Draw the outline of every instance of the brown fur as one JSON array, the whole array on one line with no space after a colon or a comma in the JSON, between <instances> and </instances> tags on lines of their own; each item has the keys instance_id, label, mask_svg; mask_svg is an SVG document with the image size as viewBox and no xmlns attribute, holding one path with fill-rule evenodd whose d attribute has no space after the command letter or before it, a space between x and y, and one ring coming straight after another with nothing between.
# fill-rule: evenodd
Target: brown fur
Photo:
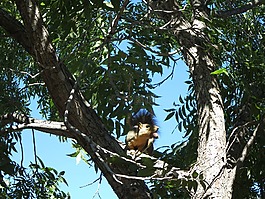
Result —
<instances>
[{"instance_id":1,"label":"brown fur","mask_svg":"<svg viewBox=\"0 0 265 199\"><path fill-rule=\"evenodd\" d=\"M126 137L126 141L127 147L129 150L133 150L145 153L151 155L153 151L153 146L154 140L158 138L158 134L157 132L159 128L159 127L155 125L155 121L153 117L153 115L146 111L140 110L133 118L131 123L132 125L132 130L129 131Z\"/></svg>"}]
</instances>

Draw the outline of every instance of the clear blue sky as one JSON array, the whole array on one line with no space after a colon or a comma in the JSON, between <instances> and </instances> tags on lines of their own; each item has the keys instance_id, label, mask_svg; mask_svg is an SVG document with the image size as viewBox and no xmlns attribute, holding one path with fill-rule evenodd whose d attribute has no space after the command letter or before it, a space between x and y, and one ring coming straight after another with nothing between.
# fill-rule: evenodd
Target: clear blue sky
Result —
<instances>
[{"instance_id":1,"label":"clear blue sky","mask_svg":"<svg viewBox=\"0 0 265 199\"><path fill-rule=\"evenodd\" d=\"M100 174L95 173L94 168L81 161L79 164L76 164L76 159L65 155L75 152L71 147L71 140L65 143L59 142L58 138L42 132L35 131L36 142L37 146L37 155L42 158L46 166L50 166L60 171L66 171L65 176L69 186L62 186L63 190L70 193L72 199L83 199L90 198L92 199L98 189L99 183L97 182L92 185L88 186L84 186L96 180ZM160 138L155 143L155 149L161 146L170 145L181 140L183 134L177 131L172 134L172 132L176 124L174 119L164 122L164 120L167 114L164 110L173 107L173 102L178 102L179 95L185 96L187 92L187 87L184 83L188 78L187 68L181 61L175 69L174 75L172 80L170 79L159 87L155 89L155 94L162 96L156 102L161 106L155 107L155 111L160 129ZM24 158L24 167L28 166L29 162L34 160L32 138L31 130L24 130L22 134L23 136ZM112 189L104 179L99 189L99 193L102 199L113 199L117 198ZM42 118L36 109L37 105L36 100L33 100L31 105L32 113L32 117L40 119ZM155 76L153 81L158 82L160 81L169 74L171 69L165 69L164 77ZM14 158L19 162L21 158L21 152L14 154ZM95 198L99 198L96 194ZM16 149L19 149L18 144ZM120 139L124 141L124 138ZM85 188L79 188L83 186Z\"/></svg>"}]
</instances>

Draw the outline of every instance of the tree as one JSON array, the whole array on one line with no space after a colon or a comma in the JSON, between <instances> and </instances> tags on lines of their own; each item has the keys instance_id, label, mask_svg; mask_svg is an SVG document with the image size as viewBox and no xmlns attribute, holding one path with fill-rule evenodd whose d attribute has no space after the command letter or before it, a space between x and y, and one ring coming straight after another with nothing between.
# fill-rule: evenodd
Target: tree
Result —
<instances>
[{"instance_id":1,"label":"tree","mask_svg":"<svg viewBox=\"0 0 265 199\"><path fill-rule=\"evenodd\" d=\"M90 158L101 171L119 198L178 198L249 198L264 197L264 135L264 84L264 0L249 1L177 1L169 0L137 2L113 0L109 2L97 1L53 1L17 0L2 2L0 11L2 32L1 43L1 87L3 91L1 98L1 143L3 149L1 155L1 180L8 175L17 176L20 169L10 158L15 140L19 140L21 130L26 128L39 130L66 138L75 139L77 150L80 147L87 152ZM163 67L174 67L180 59L184 60L188 67L191 78L188 82L190 94L180 98L180 104L167 110L169 119L175 116L179 130L185 129L187 141L169 147L163 152L155 154L156 158L164 161L163 167L157 165L162 162L150 157L143 157L138 160L131 159L125 155L124 145L114 138L114 134L118 138L127 131L126 120L131 113L143 108L151 111L157 97L151 90L159 85L152 82L152 75L163 72ZM29 117L28 98L39 95L39 105L47 121L37 120ZM42 163L41 167L50 176L58 175L57 181L63 180L62 173L48 171ZM9 195L11 189L2 180L3 194ZM50 192L63 198L67 195L56 188ZM145 185L144 180L152 182L150 186ZM121 47L126 44L127 50Z\"/></svg>"}]
</instances>

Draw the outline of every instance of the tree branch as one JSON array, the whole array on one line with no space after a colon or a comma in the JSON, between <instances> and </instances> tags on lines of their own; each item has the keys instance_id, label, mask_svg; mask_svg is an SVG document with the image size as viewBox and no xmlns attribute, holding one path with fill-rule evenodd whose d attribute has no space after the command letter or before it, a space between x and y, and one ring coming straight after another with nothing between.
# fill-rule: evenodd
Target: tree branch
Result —
<instances>
[{"instance_id":1,"label":"tree branch","mask_svg":"<svg viewBox=\"0 0 265 199\"><path fill-rule=\"evenodd\" d=\"M119 21L125 9L130 1L129 0L125 0L121 8L120 9L119 13L117 14L112 23L110 29L108 37L110 37L114 34L115 34L117 27Z\"/></svg>"},{"instance_id":2,"label":"tree branch","mask_svg":"<svg viewBox=\"0 0 265 199\"><path fill-rule=\"evenodd\" d=\"M146 50L147 50L158 55L159 56L168 56L173 59L172 56L180 52L178 51L180 50L176 50L171 52L166 53L162 53L158 51L154 50L151 48L143 44L137 40L134 39L128 36L127 40L128 38L128 40L133 42L139 46L145 49ZM180 59L182 58L177 58Z\"/></svg>"},{"instance_id":3,"label":"tree branch","mask_svg":"<svg viewBox=\"0 0 265 199\"><path fill-rule=\"evenodd\" d=\"M238 157L237 164L238 165L242 164L246 157L249 149L250 147L254 142L254 140L256 136L260 126L260 122L255 129L252 135L244 147L242 151L241 157L239 159Z\"/></svg>"},{"instance_id":4,"label":"tree branch","mask_svg":"<svg viewBox=\"0 0 265 199\"><path fill-rule=\"evenodd\" d=\"M226 147L226 151L229 152L234 143L237 138L237 135L239 131L252 125L256 123L256 121L252 121L248 122L242 125L235 127L232 131L228 139Z\"/></svg>"},{"instance_id":5,"label":"tree branch","mask_svg":"<svg viewBox=\"0 0 265 199\"><path fill-rule=\"evenodd\" d=\"M102 162L106 162L106 161L106 157L102 156L101 152L110 156L108 157L117 157L129 163L134 164L139 168L144 169L147 167L138 162L143 158L151 158L154 162L154 166L155 170L153 175L148 177L141 177L121 174L113 172L111 168L105 163L105 166L113 176L117 182L123 184L119 179L120 178L138 180L144 181L147 180L158 180L162 181L167 180L176 180L178 179L187 180L187 176L191 176L191 171L185 171L178 168L173 167L165 175L164 172L168 166L166 163L153 157L143 154L136 158L135 160L120 156L119 154L112 152L100 146L95 143L86 135L74 127L70 125L66 118L66 123L70 126L69 129L80 135L90 144L93 151L98 157L102 159ZM28 117L23 114L17 113L7 114L0 117L2 124L13 123L18 123L17 125L13 125L4 132L6 133L24 130L25 129L33 129L48 133L59 136L63 136L68 138L79 139L74 136L69 131L66 126L63 122L56 122L52 121L40 120L33 118ZM73 90L69 98L68 105L68 109L70 106L70 104L73 99L73 95L75 91ZM67 110L65 116L67 119Z\"/></svg>"},{"instance_id":6,"label":"tree branch","mask_svg":"<svg viewBox=\"0 0 265 199\"><path fill-rule=\"evenodd\" d=\"M48 133L59 136L62 136L68 138L76 138L71 134L70 134L67 128L64 124L63 122L57 122L53 121L41 120L33 118L28 117L23 114L15 113L11 113L13 114L7 114L0 117L1 121L1 124L4 125L8 123L17 123L17 125L13 125L6 129L5 132L10 133L8 132L13 132L20 131L26 129L33 129Z\"/></svg>"},{"instance_id":7,"label":"tree branch","mask_svg":"<svg viewBox=\"0 0 265 199\"><path fill-rule=\"evenodd\" d=\"M68 129L71 129L86 138L90 144L91 143L93 142L91 139L74 127L72 126L67 122L66 121L67 125L66 125L62 122L49 121L45 120L41 120L33 118L28 117L23 114L17 113L16 112L11 114L6 114L0 117L0 121L2 125L5 125L9 123L17 123L17 125L13 125L2 132L8 133L13 132L21 131L27 129L32 129L59 136L62 136L68 138L76 139L76 137L71 134ZM94 143L93 144L93 148L100 150L107 154L111 155L113 157L118 157L123 160L131 163L137 165L137 167L141 168L145 168L145 166L139 163L138 163L134 160L121 156L118 154L110 151ZM156 168L160 169L164 168L161 165L161 161L159 160L160 165L157 164ZM125 144L121 142L118 143L124 148ZM142 154L144 155L140 157L144 157L148 155ZM148 156L149 158L153 158L152 157ZM64 116L67 117L67 114Z\"/></svg>"},{"instance_id":8,"label":"tree branch","mask_svg":"<svg viewBox=\"0 0 265 199\"><path fill-rule=\"evenodd\" d=\"M265 1L263 0L254 0L250 2L245 5L231 10L223 11L218 11L213 15L220 18L227 18L231 16L243 13L251 9L260 5L265 4Z\"/></svg>"},{"instance_id":9,"label":"tree branch","mask_svg":"<svg viewBox=\"0 0 265 199\"><path fill-rule=\"evenodd\" d=\"M13 17L6 11L0 8L0 26L5 29L8 34L22 45L25 49L25 50L31 54L33 54L33 50L32 45L31 46L29 40L29 36L26 32L25 28L22 23L21 23Z\"/></svg>"}]
</instances>

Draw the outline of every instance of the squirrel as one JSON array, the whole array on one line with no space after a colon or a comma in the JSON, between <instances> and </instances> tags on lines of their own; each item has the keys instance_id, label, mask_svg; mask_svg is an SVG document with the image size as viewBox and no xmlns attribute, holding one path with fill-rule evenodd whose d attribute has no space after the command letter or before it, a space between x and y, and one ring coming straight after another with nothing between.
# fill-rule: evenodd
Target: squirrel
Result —
<instances>
[{"instance_id":1,"label":"squirrel","mask_svg":"<svg viewBox=\"0 0 265 199\"><path fill-rule=\"evenodd\" d=\"M131 120L130 122L131 130L127 133L126 140L126 145L128 150L134 150L136 155L138 152L143 153L150 155L152 155L154 149L153 144L155 140L159 137L158 135L158 131L159 127L156 124L156 122L153 114L144 109L140 109L137 113L133 115Z\"/></svg>"}]
</instances>

